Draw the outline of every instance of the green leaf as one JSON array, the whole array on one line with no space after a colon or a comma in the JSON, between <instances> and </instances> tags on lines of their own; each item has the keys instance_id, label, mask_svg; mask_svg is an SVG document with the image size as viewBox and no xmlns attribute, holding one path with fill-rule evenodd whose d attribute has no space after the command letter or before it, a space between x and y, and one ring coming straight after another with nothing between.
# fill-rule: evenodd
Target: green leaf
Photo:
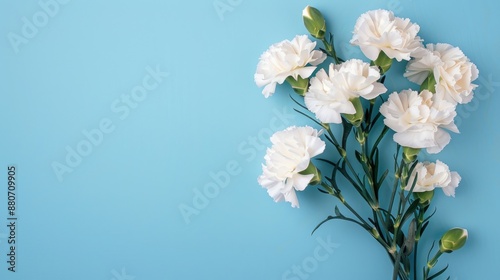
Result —
<instances>
[{"instance_id":1,"label":"green leaf","mask_svg":"<svg viewBox=\"0 0 500 280\"><path fill-rule=\"evenodd\" d=\"M327 140L331 143L336 146L336 144L332 138L327 135L324 135Z\"/></svg>"},{"instance_id":2,"label":"green leaf","mask_svg":"<svg viewBox=\"0 0 500 280\"><path fill-rule=\"evenodd\" d=\"M373 159L375 151L377 148L379 144L384 137L388 131L389 129L385 124L383 129L377 138L377 139L374 144L372 148L372 151L369 157Z\"/></svg>"},{"instance_id":3,"label":"green leaf","mask_svg":"<svg viewBox=\"0 0 500 280\"><path fill-rule=\"evenodd\" d=\"M326 191L319 188L318 187L318 191L320 191L322 193L326 194L330 194L330 193Z\"/></svg>"},{"instance_id":4,"label":"green leaf","mask_svg":"<svg viewBox=\"0 0 500 280\"><path fill-rule=\"evenodd\" d=\"M321 191L328 194L334 195L335 193L334 189L330 186L329 187L326 183L322 183L321 186L325 189L324 191L320 189L320 191Z\"/></svg>"},{"instance_id":5,"label":"green leaf","mask_svg":"<svg viewBox=\"0 0 500 280\"><path fill-rule=\"evenodd\" d=\"M428 278L427 280L431 280L439 276L444 273L447 269L449 265L445 265L447 266L445 267L439 271Z\"/></svg>"},{"instance_id":6,"label":"green leaf","mask_svg":"<svg viewBox=\"0 0 500 280\"><path fill-rule=\"evenodd\" d=\"M435 245L435 240L432 244L431 248L429 250L427 257L427 262L429 262L431 253Z\"/></svg>"},{"instance_id":7,"label":"green leaf","mask_svg":"<svg viewBox=\"0 0 500 280\"><path fill-rule=\"evenodd\" d=\"M322 225L326 222L330 220L334 219L336 218L332 216L328 216L328 217L317 225L313 230L311 234L311 235L314 234L315 231Z\"/></svg>"},{"instance_id":8,"label":"green leaf","mask_svg":"<svg viewBox=\"0 0 500 280\"><path fill-rule=\"evenodd\" d=\"M432 214L428 216L428 217L424 219L424 222L429 221L432 216L437 212L437 209L435 208Z\"/></svg>"},{"instance_id":9,"label":"green leaf","mask_svg":"<svg viewBox=\"0 0 500 280\"><path fill-rule=\"evenodd\" d=\"M404 249L404 254L408 256L413 250L414 244L415 246L416 227L416 221L414 218L410 223L408 230L407 238L405 240L404 245L405 251Z\"/></svg>"},{"instance_id":10,"label":"green leaf","mask_svg":"<svg viewBox=\"0 0 500 280\"><path fill-rule=\"evenodd\" d=\"M420 234L421 235L422 235L429 224L429 222L424 222L421 229Z\"/></svg>"},{"instance_id":11,"label":"green leaf","mask_svg":"<svg viewBox=\"0 0 500 280\"><path fill-rule=\"evenodd\" d=\"M317 121L317 120L303 112L299 110L294 108L294 112L295 111L300 114L306 117L314 122L320 126L323 127L323 124Z\"/></svg>"},{"instance_id":12,"label":"green leaf","mask_svg":"<svg viewBox=\"0 0 500 280\"><path fill-rule=\"evenodd\" d=\"M382 175L378 182L377 183L377 188L380 188L382 185L387 176L388 176L389 170L386 170Z\"/></svg>"},{"instance_id":13,"label":"green leaf","mask_svg":"<svg viewBox=\"0 0 500 280\"><path fill-rule=\"evenodd\" d=\"M419 205L419 200L414 200L410 205L403 216L402 221L401 223L403 224L409 217L414 215L415 212Z\"/></svg>"},{"instance_id":14,"label":"green leaf","mask_svg":"<svg viewBox=\"0 0 500 280\"><path fill-rule=\"evenodd\" d=\"M401 248L404 244L405 240L405 236L401 229L399 229L398 232L397 238L396 242L399 247Z\"/></svg>"},{"instance_id":15,"label":"green leaf","mask_svg":"<svg viewBox=\"0 0 500 280\"><path fill-rule=\"evenodd\" d=\"M368 159L371 163L373 170L373 178L375 178L375 180L378 176L379 157L379 151L376 147L374 157ZM379 183L377 182L376 182L374 183Z\"/></svg>"},{"instance_id":16,"label":"green leaf","mask_svg":"<svg viewBox=\"0 0 500 280\"><path fill-rule=\"evenodd\" d=\"M344 217L344 215L342 215L338 207L339 206L335 206L335 207L334 211L336 215L340 217Z\"/></svg>"},{"instance_id":17,"label":"green leaf","mask_svg":"<svg viewBox=\"0 0 500 280\"><path fill-rule=\"evenodd\" d=\"M356 159L357 159L359 163L363 164L362 156L360 152L356 150L355 153Z\"/></svg>"},{"instance_id":18,"label":"green leaf","mask_svg":"<svg viewBox=\"0 0 500 280\"><path fill-rule=\"evenodd\" d=\"M321 158L319 158L316 160L328 163L332 165L332 166L336 166L337 165L333 162L329 160Z\"/></svg>"},{"instance_id":19,"label":"green leaf","mask_svg":"<svg viewBox=\"0 0 500 280\"><path fill-rule=\"evenodd\" d=\"M409 258L406 255L403 259L403 263L405 271L406 273L407 271L408 275L411 270L411 266Z\"/></svg>"},{"instance_id":20,"label":"green leaf","mask_svg":"<svg viewBox=\"0 0 500 280\"><path fill-rule=\"evenodd\" d=\"M347 149L346 147L348 138L352 130L353 125L350 122L346 121L342 121L343 130L342 141L342 147L345 151Z\"/></svg>"},{"instance_id":21,"label":"green leaf","mask_svg":"<svg viewBox=\"0 0 500 280\"><path fill-rule=\"evenodd\" d=\"M299 102L292 97L293 96L289 94L289 96L295 103L301 107L306 110L308 110L307 107L301 104L299 103L301 102Z\"/></svg>"}]
</instances>

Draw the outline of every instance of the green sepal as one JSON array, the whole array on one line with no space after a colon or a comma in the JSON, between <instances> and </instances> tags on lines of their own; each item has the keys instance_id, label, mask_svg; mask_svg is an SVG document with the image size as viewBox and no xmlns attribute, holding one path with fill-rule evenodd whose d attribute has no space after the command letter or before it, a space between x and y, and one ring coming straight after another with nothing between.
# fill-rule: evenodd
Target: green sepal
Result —
<instances>
[{"instance_id":1,"label":"green sepal","mask_svg":"<svg viewBox=\"0 0 500 280\"><path fill-rule=\"evenodd\" d=\"M321 172L315 167L311 161L310 160L308 167L304 170L298 173L304 175L308 175L312 174L313 176L309 184L312 185L316 185L320 183L321 183Z\"/></svg>"},{"instance_id":2,"label":"green sepal","mask_svg":"<svg viewBox=\"0 0 500 280\"><path fill-rule=\"evenodd\" d=\"M305 94L308 90L309 84L309 79L307 78L305 79L300 76L297 76L297 79L296 79L291 76L290 76L286 78L286 80L291 86L294 91L301 96L305 96Z\"/></svg>"},{"instance_id":3,"label":"green sepal","mask_svg":"<svg viewBox=\"0 0 500 280\"><path fill-rule=\"evenodd\" d=\"M356 111L354 114L343 114L344 118L352 124L353 126L358 127L360 126L363 120L364 116L363 107L361 103L361 101L359 97L350 100L352 103Z\"/></svg>"},{"instance_id":4,"label":"green sepal","mask_svg":"<svg viewBox=\"0 0 500 280\"><path fill-rule=\"evenodd\" d=\"M433 72L429 72L429 74L427 78L425 79L420 87L420 91L427 90L433 93L436 93L436 87L437 83L435 79L434 74Z\"/></svg>"},{"instance_id":5,"label":"green sepal","mask_svg":"<svg viewBox=\"0 0 500 280\"><path fill-rule=\"evenodd\" d=\"M379 67L382 75L384 74L391 68L393 60L386 55L383 51L380 51L380 52L376 60L371 62L371 64Z\"/></svg>"},{"instance_id":6,"label":"green sepal","mask_svg":"<svg viewBox=\"0 0 500 280\"><path fill-rule=\"evenodd\" d=\"M431 201L434 196L434 190L430 191L424 192L415 192L413 193L414 197L419 199L419 203L424 206L428 205Z\"/></svg>"}]
</instances>

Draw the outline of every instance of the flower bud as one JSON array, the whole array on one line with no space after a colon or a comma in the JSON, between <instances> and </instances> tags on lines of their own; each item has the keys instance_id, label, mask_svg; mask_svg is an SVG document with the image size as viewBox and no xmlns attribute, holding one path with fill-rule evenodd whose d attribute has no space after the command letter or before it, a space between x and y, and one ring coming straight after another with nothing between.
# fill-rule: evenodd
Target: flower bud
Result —
<instances>
[{"instance_id":1,"label":"flower bud","mask_svg":"<svg viewBox=\"0 0 500 280\"><path fill-rule=\"evenodd\" d=\"M299 173L303 175L308 175L312 174L313 176L313 177L309 183L311 185L316 185L320 183L321 183L322 180L320 171L315 167L311 161L310 160L308 167L304 170L300 172Z\"/></svg>"},{"instance_id":2,"label":"flower bud","mask_svg":"<svg viewBox=\"0 0 500 280\"><path fill-rule=\"evenodd\" d=\"M311 6L307 6L303 11L302 15L305 27L311 35L315 38L320 39L324 39L326 31L326 23L324 18L319 10Z\"/></svg>"},{"instance_id":3,"label":"flower bud","mask_svg":"<svg viewBox=\"0 0 500 280\"><path fill-rule=\"evenodd\" d=\"M361 103L361 101L359 97L350 100L355 108L357 113L353 114L343 114L346 119L353 125L357 127L359 127L362 121L363 121L364 115L363 107Z\"/></svg>"},{"instance_id":4,"label":"flower bud","mask_svg":"<svg viewBox=\"0 0 500 280\"><path fill-rule=\"evenodd\" d=\"M449 230L442 236L442 237L440 241L440 248L439 250L444 253L451 253L451 252L459 249L464 246L468 237L468 232L466 229L458 228L454 228Z\"/></svg>"}]
</instances>

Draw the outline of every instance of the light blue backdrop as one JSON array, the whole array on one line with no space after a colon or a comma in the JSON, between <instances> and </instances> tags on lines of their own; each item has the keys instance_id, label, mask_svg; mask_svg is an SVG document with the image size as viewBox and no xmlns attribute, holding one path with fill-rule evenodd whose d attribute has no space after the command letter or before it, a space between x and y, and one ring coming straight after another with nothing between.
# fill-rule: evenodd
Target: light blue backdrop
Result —
<instances>
[{"instance_id":1,"label":"light blue backdrop","mask_svg":"<svg viewBox=\"0 0 500 280\"><path fill-rule=\"evenodd\" d=\"M499 110L500 69L498 60L500 19L496 14L500 6L496 1L406 1L402 0L300 1L249 1L237 0L171 1L150 0L142 1L14 1L0 0L0 86L1 90L0 195L0 280L58 279L86 280L219 279L389 279L391 274L390 260L369 235L352 225L341 222L329 222L311 237L311 230L332 211L336 202L311 188L300 194L301 208L293 209L286 203L276 204L256 182L269 136L274 130L308 122L293 112L288 89L281 86L272 98L265 99L252 80L259 57L271 44L306 32L301 19L301 11L308 4L322 9L328 21L328 27L335 33L342 56L361 56L358 49L347 45L356 19L362 12L377 8L392 9L398 16L410 18L421 26L420 36L428 42L446 42L460 47L480 70L478 97L459 111L459 127L461 131L438 157L460 173L463 179L455 199L438 194L435 201L438 211L427 235L438 238L443 231L456 225L469 228L470 240L463 250L442 258L440 265L450 262L451 279L493 279L497 274L500 226L498 222L500 189ZM16 273L8 271L7 166L16 165ZM393 90L402 85L398 81L387 85Z\"/></svg>"}]
</instances>

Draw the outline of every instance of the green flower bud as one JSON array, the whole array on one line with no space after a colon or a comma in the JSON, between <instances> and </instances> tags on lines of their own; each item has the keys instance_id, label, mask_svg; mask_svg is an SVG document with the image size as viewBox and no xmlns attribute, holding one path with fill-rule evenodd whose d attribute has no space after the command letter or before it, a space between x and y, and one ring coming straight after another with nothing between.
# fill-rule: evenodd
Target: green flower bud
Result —
<instances>
[{"instance_id":1,"label":"green flower bud","mask_svg":"<svg viewBox=\"0 0 500 280\"><path fill-rule=\"evenodd\" d=\"M291 86L296 93L302 96L304 96L307 91L308 91L309 83L309 79L307 78L305 79L299 76L297 76L297 79L296 79L291 76L290 76L286 78L286 80Z\"/></svg>"},{"instance_id":2,"label":"green flower bud","mask_svg":"<svg viewBox=\"0 0 500 280\"><path fill-rule=\"evenodd\" d=\"M464 246L468 237L468 232L466 229L460 228L454 228L449 230L442 236L442 237L440 241L440 252L446 253L450 253L459 249Z\"/></svg>"},{"instance_id":3,"label":"green flower bud","mask_svg":"<svg viewBox=\"0 0 500 280\"><path fill-rule=\"evenodd\" d=\"M311 161L310 160L308 167L304 170L298 173L304 175L308 175L312 174L313 176L309 184L312 185L316 185L320 183L321 183L322 180L320 171L315 167Z\"/></svg>"},{"instance_id":4,"label":"green flower bud","mask_svg":"<svg viewBox=\"0 0 500 280\"><path fill-rule=\"evenodd\" d=\"M362 121L363 121L364 115L363 107L361 103L361 101L359 97L350 100L354 106L356 110L356 114L343 114L344 117L353 125L357 127L359 127Z\"/></svg>"},{"instance_id":5,"label":"green flower bud","mask_svg":"<svg viewBox=\"0 0 500 280\"><path fill-rule=\"evenodd\" d=\"M308 31L313 37L321 40L325 37L326 29L326 23L324 18L319 10L311 6L307 6L303 11L302 15L305 27Z\"/></svg>"}]
</instances>

